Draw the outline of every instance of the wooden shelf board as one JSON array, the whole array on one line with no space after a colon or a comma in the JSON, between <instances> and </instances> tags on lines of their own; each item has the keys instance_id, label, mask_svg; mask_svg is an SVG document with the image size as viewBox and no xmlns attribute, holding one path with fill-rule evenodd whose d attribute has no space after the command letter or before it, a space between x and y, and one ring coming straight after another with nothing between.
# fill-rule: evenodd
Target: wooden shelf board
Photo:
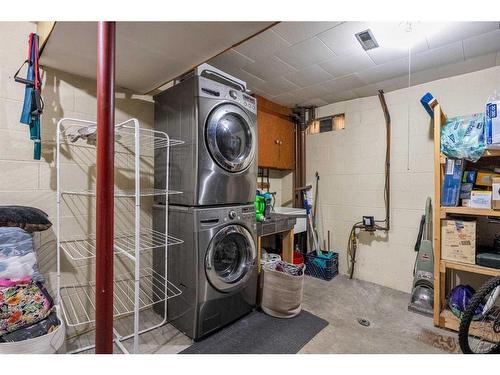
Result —
<instances>
[{"instance_id":1,"label":"wooden shelf board","mask_svg":"<svg viewBox=\"0 0 500 375\"><path fill-rule=\"evenodd\" d=\"M469 333L478 337L482 337L489 341L496 340L500 339L500 334L494 333L491 329L489 325L485 325L477 321L473 321L469 330ZM458 331L460 325L460 321L449 309L445 309L441 311L439 319L439 326L442 328L446 328L451 330Z\"/></svg>"},{"instance_id":2,"label":"wooden shelf board","mask_svg":"<svg viewBox=\"0 0 500 375\"><path fill-rule=\"evenodd\" d=\"M441 265L446 269L450 269L469 272L485 275L492 276L500 276L500 269L490 268L477 265L455 262L446 260L442 260Z\"/></svg>"},{"instance_id":3,"label":"wooden shelf board","mask_svg":"<svg viewBox=\"0 0 500 375\"><path fill-rule=\"evenodd\" d=\"M482 157L495 157L500 156L500 150L485 150L485 151Z\"/></svg>"},{"instance_id":4,"label":"wooden shelf board","mask_svg":"<svg viewBox=\"0 0 500 375\"><path fill-rule=\"evenodd\" d=\"M441 207L441 217L445 217L447 213L448 214L458 214L462 215L481 216L487 216L500 217L500 210L484 209L465 207Z\"/></svg>"},{"instance_id":5,"label":"wooden shelf board","mask_svg":"<svg viewBox=\"0 0 500 375\"><path fill-rule=\"evenodd\" d=\"M439 323L440 321L440 327L450 329L456 331L458 331L460 323L459 319L448 309L444 309L440 314Z\"/></svg>"}]
</instances>

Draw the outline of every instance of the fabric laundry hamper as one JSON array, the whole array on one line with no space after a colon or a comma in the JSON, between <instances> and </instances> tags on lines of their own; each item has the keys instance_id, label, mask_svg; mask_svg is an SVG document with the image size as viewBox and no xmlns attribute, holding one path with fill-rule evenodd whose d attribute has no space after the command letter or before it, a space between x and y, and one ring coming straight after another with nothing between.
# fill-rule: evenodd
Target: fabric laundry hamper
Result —
<instances>
[{"instance_id":1,"label":"fabric laundry hamper","mask_svg":"<svg viewBox=\"0 0 500 375\"><path fill-rule=\"evenodd\" d=\"M296 276L275 270L270 267L264 267L264 277L261 307L264 312L269 315L280 318L291 318L297 315L301 312L303 292L304 271L301 276Z\"/></svg>"},{"instance_id":2,"label":"fabric laundry hamper","mask_svg":"<svg viewBox=\"0 0 500 375\"><path fill-rule=\"evenodd\" d=\"M61 316L61 312L58 305L56 307L58 316L61 324L51 332L41 336L21 341L0 343L0 354L55 354L62 346L64 344L66 329L65 325Z\"/></svg>"}]
</instances>

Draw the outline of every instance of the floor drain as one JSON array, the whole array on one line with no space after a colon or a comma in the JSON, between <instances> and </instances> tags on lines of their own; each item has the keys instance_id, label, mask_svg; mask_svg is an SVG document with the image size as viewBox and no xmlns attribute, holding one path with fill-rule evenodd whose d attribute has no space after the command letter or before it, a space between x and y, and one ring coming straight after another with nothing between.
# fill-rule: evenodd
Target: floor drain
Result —
<instances>
[{"instance_id":1,"label":"floor drain","mask_svg":"<svg viewBox=\"0 0 500 375\"><path fill-rule=\"evenodd\" d=\"M359 324L366 327L370 326L370 322L366 319L362 318L358 318L357 320Z\"/></svg>"}]
</instances>

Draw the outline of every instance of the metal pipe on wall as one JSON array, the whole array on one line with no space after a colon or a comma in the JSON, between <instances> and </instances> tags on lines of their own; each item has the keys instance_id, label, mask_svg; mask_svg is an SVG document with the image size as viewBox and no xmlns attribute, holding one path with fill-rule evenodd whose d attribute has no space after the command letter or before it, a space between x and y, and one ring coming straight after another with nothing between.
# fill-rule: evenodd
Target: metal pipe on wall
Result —
<instances>
[{"instance_id":1,"label":"metal pipe on wall","mask_svg":"<svg viewBox=\"0 0 500 375\"><path fill-rule=\"evenodd\" d=\"M378 90L378 97L384 114L386 129L386 142L385 165L385 179L384 192L385 210L385 214L384 227L378 228L386 231L390 231L390 185L391 177L390 173L391 155L391 120L389 111L386 102L383 90Z\"/></svg>"},{"instance_id":2,"label":"metal pipe on wall","mask_svg":"<svg viewBox=\"0 0 500 375\"><path fill-rule=\"evenodd\" d=\"M292 117L295 124L295 158L294 179L294 207L302 207L303 205L301 194L295 190L297 188L306 185L306 173L305 169L306 163L306 135L305 133L307 125L305 121L305 108L297 108Z\"/></svg>"},{"instance_id":3,"label":"metal pipe on wall","mask_svg":"<svg viewBox=\"0 0 500 375\"><path fill-rule=\"evenodd\" d=\"M98 22L97 31L97 159L96 164L97 168L96 195L96 295L95 299L96 317L95 350L96 354L112 354L113 350L113 259L114 219L114 122L115 102L114 95L115 73L115 44L116 26L115 22Z\"/></svg>"}]
</instances>

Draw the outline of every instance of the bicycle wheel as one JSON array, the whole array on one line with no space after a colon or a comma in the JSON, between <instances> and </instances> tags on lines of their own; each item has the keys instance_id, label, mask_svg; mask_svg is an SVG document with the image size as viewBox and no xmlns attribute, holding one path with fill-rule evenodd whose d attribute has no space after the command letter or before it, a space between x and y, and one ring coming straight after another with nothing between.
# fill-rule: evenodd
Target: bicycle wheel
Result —
<instances>
[{"instance_id":1,"label":"bicycle wheel","mask_svg":"<svg viewBox=\"0 0 500 375\"><path fill-rule=\"evenodd\" d=\"M459 329L459 342L462 352L466 354L481 354L500 353L500 277L494 277L486 283L474 294L463 315Z\"/></svg>"}]
</instances>

